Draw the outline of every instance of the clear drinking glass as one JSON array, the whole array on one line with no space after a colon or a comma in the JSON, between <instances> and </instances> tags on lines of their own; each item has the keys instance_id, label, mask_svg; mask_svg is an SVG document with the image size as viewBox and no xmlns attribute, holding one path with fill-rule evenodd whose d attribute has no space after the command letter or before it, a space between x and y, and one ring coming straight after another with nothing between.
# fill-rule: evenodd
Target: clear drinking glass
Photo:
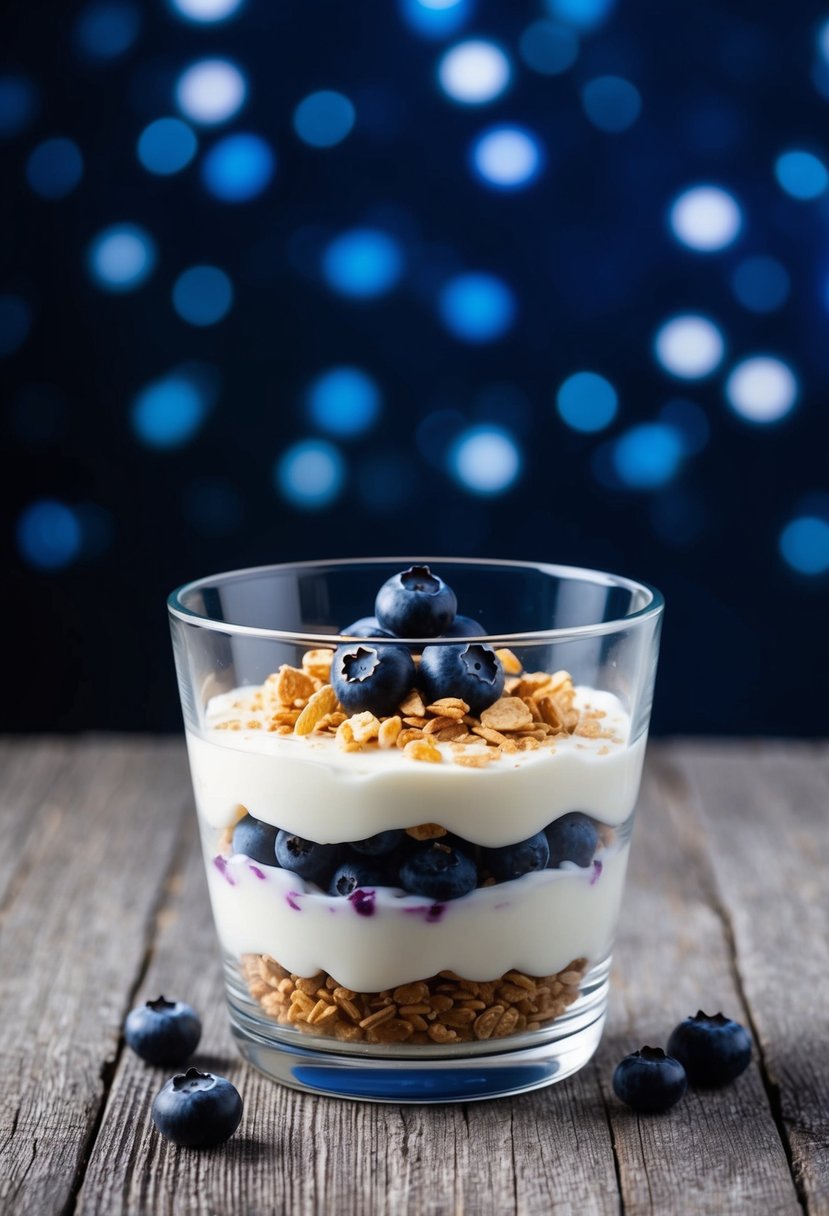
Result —
<instances>
[{"instance_id":1,"label":"clear drinking glass","mask_svg":"<svg viewBox=\"0 0 829 1216\"><path fill-rule=\"evenodd\" d=\"M173 641L210 897L223 954L231 1025L242 1055L271 1078L306 1091L369 1100L432 1102L485 1098L531 1090L564 1078L585 1064L598 1044L606 1013L609 971L649 721L663 605L661 594L643 584L602 572L542 564L441 558L355 560L270 566L221 574L180 587L169 599ZM454 590L466 635L400 640L410 681L388 712L344 711L329 680L332 651L342 645L359 671L369 671L389 638L341 633L373 612L376 592L388 578L411 567L431 588L424 564ZM448 676L462 663L491 687L489 707L470 706ZM450 889L435 890L421 872L448 866ZM426 671L443 675L429 686Z\"/></svg>"}]
</instances>

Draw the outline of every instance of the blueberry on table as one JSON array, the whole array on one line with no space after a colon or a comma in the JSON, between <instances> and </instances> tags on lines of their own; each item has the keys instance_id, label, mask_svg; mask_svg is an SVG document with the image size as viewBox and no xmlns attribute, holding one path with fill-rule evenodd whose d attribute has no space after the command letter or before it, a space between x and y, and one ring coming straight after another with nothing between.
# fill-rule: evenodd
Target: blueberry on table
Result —
<instances>
[{"instance_id":1,"label":"blueberry on table","mask_svg":"<svg viewBox=\"0 0 829 1216\"><path fill-rule=\"evenodd\" d=\"M719 1013L710 1016L699 1010L696 1015L686 1019L673 1030L668 1041L668 1051L683 1064L690 1083L694 1086L709 1088L722 1087L737 1078L749 1065L752 1047L751 1038L747 1030L739 1023Z\"/></svg>"},{"instance_id":2,"label":"blueberry on table","mask_svg":"<svg viewBox=\"0 0 829 1216\"><path fill-rule=\"evenodd\" d=\"M674 1105L685 1094L687 1087L687 1077L682 1064L659 1048L644 1046L640 1050L625 1057L617 1066L613 1074L612 1084L617 1097L634 1111L645 1113L657 1113L665 1111Z\"/></svg>"},{"instance_id":3,"label":"blueberry on table","mask_svg":"<svg viewBox=\"0 0 829 1216\"><path fill-rule=\"evenodd\" d=\"M403 829L394 829L381 832L362 840L350 842L350 847L358 853L368 856L384 856L390 853L400 844L404 841L405 835Z\"/></svg>"},{"instance_id":4,"label":"blueberry on table","mask_svg":"<svg viewBox=\"0 0 829 1216\"><path fill-rule=\"evenodd\" d=\"M411 855L400 868L400 884L407 892L443 902L463 897L477 886L477 869L473 861L463 853L439 840L434 840Z\"/></svg>"},{"instance_id":5,"label":"blueberry on table","mask_svg":"<svg viewBox=\"0 0 829 1216\"><path fill-rule=\"evenodd\" d=\"M501 663L492 647L484 643L429 645L424 648L418 672L419 684L431 702L450 696L460 698L468 704L473 714L478 714L499 699L504 689L504 671Z\"/></svg>"},{"instance_id":6,"label":"blueberry on table","mask_svg":"<svg viewBox=\"0 0 829 1216\"><path fill-rule=\"evenodd\" d=\"M330 681L339 701L349 714L368 710L378 716L395 713L400 702L415 683L416 671L409 651L404 646L389 644L347 643L339 647L335 652L331 667Z\"/></svg>"},{"instance_id":7,"label":"blueberry on table","mask_svg":"<svg viewBox=\"0 0 829 1216\"><path fill-rule=\"evenodd\" d=\"M597 829L593 821L582 812L571 812L554 821L545 830L550 852L548 868L557 868L565 861L570 861L581 867L589 866L597 849L599 838Z\"/></svg>"},{"instance_id":8,"label":"blueberry on table","mask_svg":"<svg viewBox=\"0 0 829 1216\"><path fill-rule=\"evenodd\" d=\"M326 887L330 875L338 862L340 854L340 846L335 844L320 844L281 829L276 836L275 855L277 864L307 880Z\"/></svg>"},{"instance_id":9,"label":"blueberry on table","mask_svg":"<svg viewBox=\"0 0 829 1216\"><path fill-rule=\"evenodd\" d=\"M394 636L381 627L375 616L367 616L356 620L346 627L340 630L341 635L359 637L383 637L390 638Z\"/></svg>"},{"instance_id":10,"label":"blueberry on table","mask_svg":"<svg viewBox=\"0 0 829 1216\"><path fill-rule=\"evenodd\" d=\"M444 630L442 636L447 637L478 637L485 636L487 632L484 626L477 621L464 615L457 614L449 627Z\"/></svg>"},{"instance_id":11,"label":"blueberry on table","mask_svg":"<svg viewBox=\"0 0 829 1216\"><path fill-rule=\"evenodd\" d=\"M238 1091L227 1079L190 1068L186 1073L174 1076L162 1088L153 1102L152 1113L153 1122L160 1133L178 1145L193 1148L211 1148L229 1139L238 1127L243 1111L243 1103Z\"/></svg>"},{"instance_id":12,"label":"blueberry on table","mask_svg":"<svg viewBox=\"0 0 829 1216\"><path fill-rule=\"evenodd\" d=\"M200 1040L202 1028L200 1020L194 1009L186 1003L166 1000L163 995L135 1008L128 1014L125 1022L124 1035L127 1044L140 1058L153 1065L174 1065L183 1063L195 1050Z\"/></svg>"},{"instance_id":13,"label":"blueberry on table","mask_svg":"<svg viewBox=\"0 0 829 1216\"><path fill-rule=\"evenodd\" d=\"M540 832L527 839L514 844L501 847L483 849L482 861L495 879L499 881L506 881L520 877L531 872L546 869L549 861L549 846L544 832Z\"/></svg>"},{"instance_id":14,"label":"blueberry on table","mask_svg":"<svg viewBox=\"0 0 829 1216\"><path fill-rule=\"evenodd\" d=\"M332 878L327 892L332 896L346 897L352 894L356 889L371 889L390 885L389 880L377 866L370 866L361 859L354 859L343 862L337 869Z\"/></svg>"},{"instance_id":15,"label":"blueberry on table","mask_svg":"<svg viewBox=\"0 0 829 1216\"><path fill-rule=\"evenodd\" d=\"M415 565L394 575L380 589L375 600L375 614L380 626L399 637L419 638L434 637L444 633L455 617L457 602L454 592L426 565Z\"/></svg>"},{"instance_id":16,"label":"blueberry on table","mask_svg":"<svg viewBox=\"0 0 829 1216\"><path fill-rule=\"evenodd\" d=\"M232 838L232 848L234 853L243 854L252 860L271 866L275 864L274 850L278 828L246 814L235 826Z\"/></svg>"}]
</instances>

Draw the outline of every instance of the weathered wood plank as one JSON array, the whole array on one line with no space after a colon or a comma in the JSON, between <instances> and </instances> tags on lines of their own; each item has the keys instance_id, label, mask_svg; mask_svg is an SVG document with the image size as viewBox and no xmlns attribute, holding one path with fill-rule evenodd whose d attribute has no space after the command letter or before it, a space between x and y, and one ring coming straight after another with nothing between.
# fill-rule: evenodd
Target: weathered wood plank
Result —
<instances>
[{"instance_id":1,"label":"weathered wood plank","mask_svg":"<svg viewBox=\"0 0 829 1216\"><path fill-rule=\"evenodd\" d=\"M119 1064L100 1131L79 1198L79 1216L153 1212L154 1216L243 1210L248 1216L285 1211L295 1216L312 1216L335 1211L341 1216L442 1216L446 1213L574 1212L607 1216L619 1210L612 1149L601 1099L587 1073L563 1086L510 1101L426 1108L354 1103L300 1094L273 1084L239 1061L228 1032L222 985L200 857L195 848L189 854L181 882L162 915L162 927L148 972L136 1000L174 992L204 1013L203 1045L192 1062L219 1070L235 1082L246 1102L241 1130L228 1145L208 1155L182 1151L161 1140L150 1124L151 1101L171 1070L149 1068L126 1050Z\"/></svg>"},{"instance_id":2,"label":"weathered wood plank","mask_svg":"<svg viewBox=\"0 0 829 1216\"><path fill-rule=\"evenodd\" d=\"M11 829L4 833L4 853L15 857L0 921L4 957L0 999L0 1074L0 1136L3 1147L0 1205L4 1214L60 1211L68 1201L103 1100L105 1072L114 1059L124 1009L139 974L159 894L189 802L181 744L81 741L68 744L19 743ZM19 820L32 813L34 825L25 833Z\"/></svg>"},{"instance_id":3,"label":"weathered wood plank","mask_svg":"<svg viewBox=\"0 0 829 1216\"><path fill-rule=\"evenodd\" d=\"M675 774L698 765L694 747L661 745L653 750L635 842L607 1034L595 1063L561 1086L501 1102L430 1108L365 1105L301 1095L272 1084L238 1062L227 1028L216 947L192 824L182 872L168 891L147 975L136 998L174 992L192 1000L206 1017L201 1063L235 1079L247 1102L242 1128L227 1146L208 1154L183 1153L156 1136L148 1119L152 1097L167 1076L123 1052L77 1203L82 1213L196 1213L289 1211L293 1214L437 1216L452 1213L614 1213L620 1210L613 1146L626 1213L792 1213L801 1211L758 1067L720 1093L692 1094L666 1116L638 1120L609 1092L612 1067L622 1055L645 1042L662 1042L678 1019L708 1003L745 1020L742 991L747 994L768 1067L777 1059L782 1106L811 1213L824 1212L818 1184L827 1127L809 1098L809 1122L797 1123L795 1100L807 1078L787 1073L790 1023L761 1015L768 993L758 979L752 989L745 968L752 940L773 984L776 959L768 959L766 942L785 943L740 920L738 904L765 899L758 853L746 891L731 883L742 843L739 822L710 824L717 798L695 783L692 799ZM24 1096L16 1124L0 1100L0 1128L13 1127L10 1183L0 1182L4 1212L59 1209L83 1151L104 1086L99 1073L115 1056L117 1032L154 903L138 879L150 856L172 858L180 809L190 798L179 746L154 746L107 745L70 760L52 834L29 833L30 866L22 882L8 881L5 924L32 962L28 987L0 997L0 1017L10 1004L16 1053L0 1048L4 1077L21 1074ZM82 843L66 828L67 809L85 804L94 839ZM784 815L770 811L764 825L772 852L787 847ZM111 869L118 870L96 894L81 867ZM810 905L797 942L826 925ZM106 818L102 790L115 786L120 765L123 784ZM19 1002L47 1002L39 1023ZM740 975L735 971L726 912L737 940ZM805 964L792 965L790 991L797 991ZM737 743L723 749L723 762L746 751ZM120 883L130 911L116 913ZM802 848L818 824L809 818ZM59 853L71 874L64 876L54 857ZM31 1184L19 1181L29 1159Z\"/></svg>"},{"instance_id":4,"label":"weathered wood plank","mask_svg":"<svg viewBox=\"0 0 829 1216\"><path fill-rule=\"evenodd\" d=\"M627 1053L646 1044L663 1047L673 1026L700 1007L747 1020L736 982L728 934L711 896L712 881L707 836L666 780L666 768L683 750L681 745L653 746L645 776L633 844L631 869L622 915L622 930L616 952L609 1024L594 1065L613 1127L625 1210L628 1216L700 1213L761 1213L766 1216L800 1211L788 1164L769 1106L757 1062L733 1085L720 1091L692 1092L665 1116L638 1117L620 1105L611 1092L613 1066Z\"/></svg>"},{"instance_id":5,"label":"weathered wood plank","mask_svg":"<svg viewBox=\"0 0 829 1216\"><path fill-rule=\"evenodd\" d=\"M759 1040L765 1072L789 1143L796 1182L810 1214L829 1214L829 900L829 747L769 741L741 746L711 743L690 745L680 752L680 769L690 789L691 800L710 847L716 895L733 934L739 978Z\"/></svg>"},{"instance_id":6,"label":"weathered wood plank","mask_svg":"<svg viewBox=\"0 0 829 1216\"><path fill-rule=\"evenodd\" d=\"M33 845L36 851L44 834L48 834L60 820L60 808L52 799L52 791L58 787L62 772L70 765L74 753L71 743L57 739L0 740L0 818L7 847L0 850L0 911L15 889L24 879Z\"/></svg>"}]
</instances>

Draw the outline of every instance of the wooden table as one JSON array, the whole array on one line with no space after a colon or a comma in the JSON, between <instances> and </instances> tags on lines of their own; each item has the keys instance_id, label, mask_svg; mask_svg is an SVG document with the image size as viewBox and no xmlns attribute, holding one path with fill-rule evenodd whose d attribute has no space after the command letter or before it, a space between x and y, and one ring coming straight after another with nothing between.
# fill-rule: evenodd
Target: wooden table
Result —
<instances>
[{"instance_id":1,"label":"wooden table","mask_svg":"<svg viewBox=\"0 0 829 1216\"><path fill-rule=\"evenodd\" d=\"M644 781L606 1034L596 1059L563 1084L513 1099L449 1106L413 1107L361 1104L302 1095L270 1083L238 1061L228 1033L215 942L201 868L183 746L176 740L95 738L0 743L3 848L0 852L0 1059L0 1213L23 1213L222 1213L374 1215L596 1213L829 1214L829 746L787 742L677 742L652 745ZM232 1077L247 1104L241 1128L227 1146L202 1154L177 1149L157 1136L150 1122L150 1101L170 1071L146 1067L124 1046L119 1031L128 1008L163 991L191 1001L204 1015L203 1045L194 1062ZM609 1079L620 1056L644 1044L662 1045L674 1023L699 1008L724 1011L751 1027L757 1047L751 1069L724 1091L691 1093L666 1116L638 1117L616 1102Z\"/></svg>"}]
</instances>

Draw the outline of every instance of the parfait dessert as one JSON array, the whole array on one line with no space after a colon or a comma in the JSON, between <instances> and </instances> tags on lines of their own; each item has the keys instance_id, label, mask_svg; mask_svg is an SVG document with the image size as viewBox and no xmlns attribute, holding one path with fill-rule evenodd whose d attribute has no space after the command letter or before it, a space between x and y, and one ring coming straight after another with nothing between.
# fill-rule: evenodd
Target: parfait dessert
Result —
<instances>
[{"instance_id":1,"label":"parfait dessert","mask_svg":"<svg viewBox=\"0 0 829 1216\"><path fill-rule=\"evenodd\" d=\"M645 742L617 694L574 681L568 671L532 667L522 646L491 645L483 623L465 615L437 565L414 564L366 591L365 617L339 626L339 644L309 646L291 663L281 663L260 683L242 683L207 696L199 726L188 724L188 747L216 927L238 994L281 1040L412 1056L542 1042L562 1030L606 978L621 897Z\"/></svg>"}]
</instances>

